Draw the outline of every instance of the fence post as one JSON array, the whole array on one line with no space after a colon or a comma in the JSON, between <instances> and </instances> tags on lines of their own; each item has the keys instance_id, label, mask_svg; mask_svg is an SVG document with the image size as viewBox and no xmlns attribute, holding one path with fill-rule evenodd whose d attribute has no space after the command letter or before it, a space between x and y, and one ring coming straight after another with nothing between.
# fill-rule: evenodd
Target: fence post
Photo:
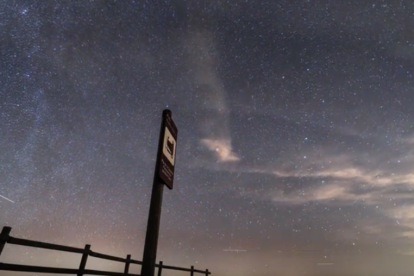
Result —
<instances>
[{"instance_id":1,"label":"fence post","mask_svg":"<svg viewBox=\"0 0 414 276\"><path fill-rule=\"evenodd\" d=\"M191 272L190 270L191 276L194 276L194 266L191 266Z\"/></svg>"},{"instance_id":2,"label":"fence post","mask_svg":"<svg viewBox=\"0 0 414 276\"><path fill-rule=\"evenodd\" d=\"M205 274L207 276L209 275L209 272L207 268Z\"/></svg>"},{"instance_id":3,"label":"fence post","mask_svg":"<svg viewBox=\"0 0 414 276\"><path fill-rule=\"evenodd\" d=\"M6 243L9 239L10 238L9 235L11 231L12 228L7 226L4 226L0 234L0 256Z\"/></svg>"},{"instance_id":4,"label":"fence post","mask_svg":"<svg viewBox=\"0 0 414 276\"><path fill-rule=\"evenodd\" d=\"M126 260L124 272L125 275L128 275L130 263L131 256L132 255L128 254Z\"/></svg>"},{"instance_id":5,"label":"fence post","mask_svg":"<svg viewBox=\"0 0 414 276\"><path fill-rule=\"evenodd\" d=\"M163 262L161 260L159 263L158 272L158 276L161 276Z\"/></svg>"},{"instance_id":6,"label":"fence post","mask_svg":"<svg viewBox=\"0 0 414 276\"><path fill-rule=\"evenodd\" d=\"M77 276L83 276L86 265L87 259L90 252L90 249L91 245L87 244L85 246L83 255L81 261L79 269Z\"/></svg>"}]
</instances>

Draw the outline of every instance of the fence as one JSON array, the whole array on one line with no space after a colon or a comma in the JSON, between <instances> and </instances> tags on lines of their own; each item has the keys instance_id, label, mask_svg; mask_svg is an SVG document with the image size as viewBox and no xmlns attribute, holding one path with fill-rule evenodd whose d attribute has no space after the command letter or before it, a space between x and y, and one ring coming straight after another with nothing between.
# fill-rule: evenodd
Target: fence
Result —
<instances>
[{"instance_id":1,"label":"fence","mask_svg":"<svg viewBox=\"0 0 414 276\"><path fill-rule=\"evenodd\" d=\"M92 245L86 244L84 248L78 248L54 244L35 241L24 239L10 237L11 227L3 227L3 228L0 234L0 257L6 243L31 247L47 249L73 253L83 254L82 256L79 268L80 269L58 268L37 266L12 264L0 262L0 271L2 270L24 272L50 273L61 274L72 274L82 276L86 274L93 275L124 276L139 276L139 274L132 274L128 273L130 264L137 264L142 265L141 261L131 259L131 255L127 255L125 259L95 252L90 249ZM124 263L125 263L124 273L86 269L85 269L88 257L88 256ZM165 269L189 272L191 276L194 276L194 273L200 273L206 276L212 273L207 269L205 271L194 269L194 267L186 268L164 265L161 260L158 264L154 265L158 268L158 276L161 276L162 270Z\"/></svg>"}]
</instances>

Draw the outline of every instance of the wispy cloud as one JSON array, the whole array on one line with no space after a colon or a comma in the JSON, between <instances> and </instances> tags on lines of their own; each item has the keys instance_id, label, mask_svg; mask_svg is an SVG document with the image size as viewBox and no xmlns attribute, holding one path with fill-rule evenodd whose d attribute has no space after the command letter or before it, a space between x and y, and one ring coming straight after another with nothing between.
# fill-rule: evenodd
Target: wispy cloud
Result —
<instances>
[{"instance_id":1,"label":"wispy cloud","mask_svg":"<svg viewBox=\"0 0 414 276\"><path fill-rule=\"evenodd\" d=\"M241 159L233 152L230 140L222 140L206 139L202 139L201 141L203 145L205 145L210 151L214 151L219 161L237 161Z\"/></svg>"},{"instance_id":2,"label":"wispy cloud","mask_svg":"<svg viewBox=\"0 0 414 276\"><path fill-rule=\"evenodd\" d=\"M366 208L367 212L382 217L374 219L367 218L363 220L358 219L354 220L350 229L345 229L336 235L336 240L350 240L359 238L358 231L378 240L407 239L406 244L414 243L414 174L409 170L409 166L405 166L397 172L394 171L396 164L389 162L379 163L376 167L353 161L366 153L331 155L325 150L323 155L317 155L307 151L307 159L299 158L296 166L289 163L268 164L264 163L253 165L243 161L210 167L216 170L223 170L236 174L241 173L268 179L267 184L258 191L257 182L250 179L243 185L253 189L246 189L242 196L251 197L261 200L274 202L276 204L294 208L314 203L331 208L348 208L357 204L358 208ZM220 144L207 140L202 141L213 151ZM219 158L231 159L231 148ZM402 254L413 254L408 247L398 251ZM389 154L389 160L399 159L398 155Z\"/></svg>"},{"instance_id":3,"label":"wispy cloud","mask_svg":"<svg viewBox=\"0 0 414 276\"><path fill-rule=\"evenodd\" d=\"M228 124L228 108L226 102L226 92L220 76L217 74L218 58L214 36L209 30L198 30L190 33L191 34L186 41L187 48L189 53L191 67L194 71L194 78L198 96L200 109L208 114L201 124L201 130L203 138L200 140L201 144L211 151L214 152L219 161L238 161L239 158L233 151L231 143L231 133Z\"/></svg>"}]
</instances>

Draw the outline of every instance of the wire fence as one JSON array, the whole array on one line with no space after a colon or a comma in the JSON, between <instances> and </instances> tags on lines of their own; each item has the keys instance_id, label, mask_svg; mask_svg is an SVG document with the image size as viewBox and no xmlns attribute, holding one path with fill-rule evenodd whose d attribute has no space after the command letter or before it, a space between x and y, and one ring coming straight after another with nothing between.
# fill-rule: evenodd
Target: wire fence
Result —
<instances>
[{"instance_id":1,"label":"wire fence","mask_svg":"<svg viewBox=\"0 0 414 276\"><path fill-rule=\"evenodd\" d=\"M54 244L41 242L30 240L17 238L10 236L11 228L12 227L4 226L0 234L0 256L6 244L11 244L59 251L82 254L81 262L78 269L66 268L45 267L41 266L24 265L5 263L0 262L0 271L30 272L62 274L71 274L79 276L88 275L128 276L141 276L138 274L133 274L129 273L130 264L135 264L142 265L141 261L131 259L131 254L124 258L117 257L91 251L91 245L86 244L84 248L78 248ZM124 272L117 272L94 270L85 268L89 256L112 261L125 263ZM211 274L207 268L204 272L203 270L194 269L194 266L187 268L165 265L160 260L159 264L154 264L158 269L158 276L162 276L162 270L165 269L189 272L191 276L194 276L194 273L199 273L207 276Z\"/></svg>"}]
</instances>

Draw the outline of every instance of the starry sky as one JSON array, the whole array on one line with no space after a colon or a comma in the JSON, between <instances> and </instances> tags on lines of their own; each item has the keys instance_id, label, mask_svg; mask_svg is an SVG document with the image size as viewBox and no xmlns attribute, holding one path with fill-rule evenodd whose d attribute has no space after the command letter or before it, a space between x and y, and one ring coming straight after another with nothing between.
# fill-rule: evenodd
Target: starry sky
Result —
<instances>
[{"instance_id":1,"label":"starry sky","mask_svg":"<svg viewBox=\"0 0 414 276\"><path fill-rule=\"evenodd\" d=\"M89 243L94 251L122 257L132 253L132 258L141 260L142 256L162 110L169 107L178 130L174 190L164 189L163 206L157 259L171 265L209 269L214 276L381 275L412 275L414 252L414 80L414 5L413 1L335 0L304 0L90 1L43 1L1 0L0 5L0 226L12 226L11 236L79 247ZM81 259L79 255L6 245L0 262L77 268ZM91 259L87 268L122 271L122 265ZM163 275L187 275L183 273L163 271ZM5 276L29 274L1 272ZM139 273L141 268L135 265L131 271Z\"/></svg>"}]
</instances>

